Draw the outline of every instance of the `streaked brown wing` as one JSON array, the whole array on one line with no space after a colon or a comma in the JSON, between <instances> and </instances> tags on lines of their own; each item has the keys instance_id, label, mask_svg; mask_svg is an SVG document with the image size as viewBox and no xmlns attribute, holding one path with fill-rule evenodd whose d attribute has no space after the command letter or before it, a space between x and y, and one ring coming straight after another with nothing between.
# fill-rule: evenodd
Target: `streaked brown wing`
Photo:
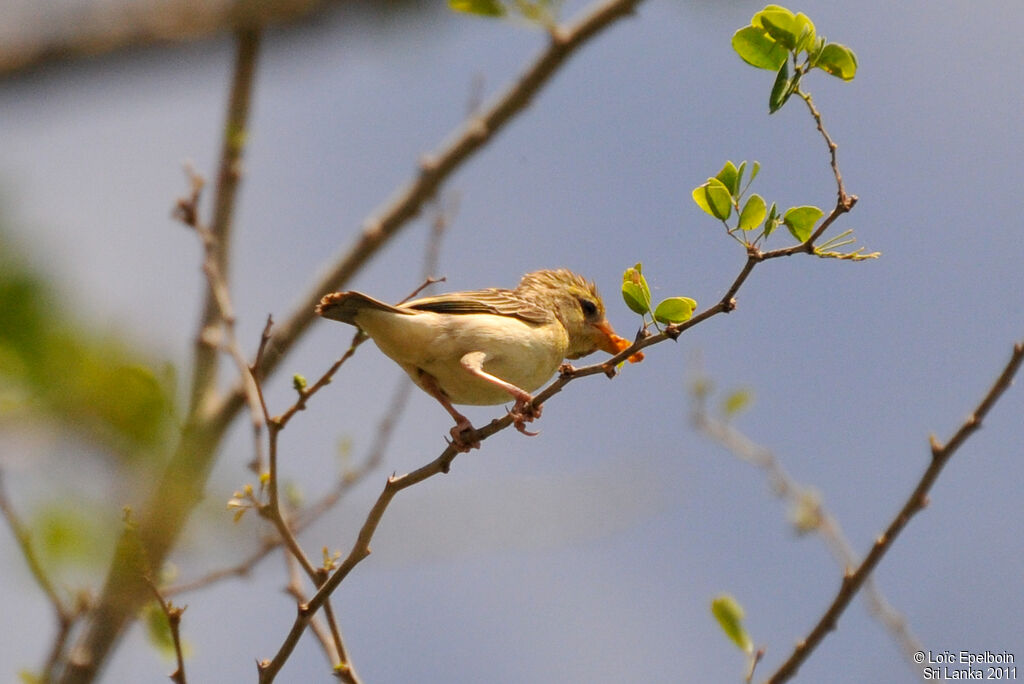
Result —
<instances>
[{"instance_id":1,"label":"streaked brown wing","mask_svg":"<svg viewBox=\"0 0 1024 684\"><path fill-rule=\"evenodd\" d=\"M549 322L552 318L552 313L519 297L511 290L495 288L481 290L441 294L408 302L400 307L456 315L465 314L484 313L515 317L530 323L541 324Z\"/></svg>"}]
</instances>

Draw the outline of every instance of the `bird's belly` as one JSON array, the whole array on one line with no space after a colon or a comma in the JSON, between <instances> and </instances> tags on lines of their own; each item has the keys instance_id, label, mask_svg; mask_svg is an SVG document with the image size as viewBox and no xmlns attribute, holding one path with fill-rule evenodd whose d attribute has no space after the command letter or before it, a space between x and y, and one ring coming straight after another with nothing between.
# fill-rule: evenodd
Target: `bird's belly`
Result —
<instances>
[{"instance_id":1,"label":"bird's belly","mask_svg":"<svg viewBox=\"0 0 1024 684\"><path fill-rule=\"evenodd\" d=\"M567 342L563 328L559 325L538 327L510 317L477 314L472 316L443 316L426 313L398 320L406 328L396 335L377 335L368 331L383 352L401 365L421 387L420 371L429 373L453 404L478 405L493 405L509 402L512 398L508 392L491 382L472 373L461 362L464 355L473 352L484 352L483 371L531 393L551 378L564 358Z\"/></svg>"}]
</instances>

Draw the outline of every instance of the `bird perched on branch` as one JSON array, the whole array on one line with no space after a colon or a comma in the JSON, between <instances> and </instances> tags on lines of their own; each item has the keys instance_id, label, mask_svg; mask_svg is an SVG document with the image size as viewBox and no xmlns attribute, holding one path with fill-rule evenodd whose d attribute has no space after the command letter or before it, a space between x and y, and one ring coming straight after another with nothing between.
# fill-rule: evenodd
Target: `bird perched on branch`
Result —
<instances>
[{"instance_id":1,"label":"bird perched on branch","mask_svg":"<svg viewBox=\"0 0 1024 684\"><path fill-rule=\"evenodd\" d=\"M534 406L531 393L550 379L565 359L577 359L600 349L614 355L631 344L616 334L605 318L605 308L594 284L567 269L535 271L524 276L515 290L494 288L430 296L394 306L355 291L330 293L322 298L315 312L320 316L357 326L373 339L382 352L400 365L418 386L439 401L457 423L450 431L455 445L464 452L480 444L463 436L473 425L452 405L496 405L514 398L511 414L517 430L531 436L524 425L541 415L541 406ZM643 359L639 352L629 359L634 362Z\"/></svg>"}]
</instances>

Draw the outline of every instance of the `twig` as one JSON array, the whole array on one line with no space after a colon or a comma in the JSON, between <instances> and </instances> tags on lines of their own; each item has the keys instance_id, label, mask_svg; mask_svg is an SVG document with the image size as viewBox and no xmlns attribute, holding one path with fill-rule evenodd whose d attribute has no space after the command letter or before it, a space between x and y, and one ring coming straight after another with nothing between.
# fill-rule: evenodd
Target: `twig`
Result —
<instances>
[{"instance_id":1,"label":"twig","mask_svg":"<svg viewBox=\"0 0 1024 684\"><path fill-rule=\"evenodd\" d=\"M53 645L42 669L42 680L51 681L55 670L62 658L69 634L75 622L88 609L88 603L83 594L75 604L69 607L61 598L33 547L29 528L21 519L7 495L3 480L4 472L0 468L0 512L10 528L33 578L46 596L53 610L57 624L57 629Z\"/></svg>"},{"instance_id":2,"label":"twig","mask_svg":"<svg viewBox=\"0 0 1024 684\"><path fill-rule=\"evenodd\" d=\"M260 38L260 29L242 29L237 34L237 50L223 138L214 201L213 217L209 229L209 243L204 235L204 246L211 258L212 266L226 286L229 279L229 261L234 204L241 173L241 162L248 131L248 117ZM208 274L209 287L206 294L196 345L191 387L192 391L189 413L198 412L215 391L217 379L217 347L210 341L216 339L224 317L217 291Z\"/></svg>"},{"instance_id":3,"label":"twig","mask_svg":"<svg viewBox=\"0 0 1024 684\"><path fill-rule=\"evenodd\" d=\"M856 201L856 198L847 195L837 161L837 150L838 146L825 129L821 115L815 106L810 94L798 89L796 92L805 102L810 112L816 123L817 128L823 137L829 150L831 167L837 184L838 203L841 205L846 205Z\"/></svg>"},{"instance_id":4,"label":"twig","mask_svg":"<svg viewBox=\"0 0 1024 684\"><path fill-rule=\"evenodd\" d=\"M170 679L178 684L186 684L186 679L184 665L184 658L180 635L180 628L181 618L187 606L178 607L165 599L152 579L147 577L146 580L168 622L173 645L175 652L177 664L176 670L170 675Z\"/></svg>"},{"instance_id":5,"label":"twig","mask_svg":"<svg viewBox=\"0 0 1024 684\"><path fill-rule=\"evenodd\" d=\"M224 253L216 232L204 224L199 218L198 204L205 180L188 166L187 171L192 189L188 197L179 199L174 215L194 230L201 240L204 251L203 271L207 280L209 296L215 307L213 320L202 329L200 342L213 349L220 347L226 351L234 362L241 378L249 411L254 444L254 463L258 464L263 462L261 433L264 422L264 409L261 392L254 380L251 368L243 353L236 333L235 318L229 287L225 273L222 269L226 262L220 255Z\"/></svg>"},{"instance_id":6,"label":"twig","mask_svg":"<svg viewBox=\"0 0 1024 684\"><path fill-rule=\"evenodd\" d=\"M993 406L1009 387L1024 358L1024 341L1014 345L1013 353L999 376L979 404L954 434L947 444L942 445L934 436L930 436L931 460L918 483L884 533L878 537L862 563L853 571L845 574L835 598L805 639L799 642L789 657L766 682L770 684L779 684L788 680L796 674L799 668L830 631L834 629L840 616L911 518L927 505L929 491L945 466L960 446L980 427L983 420Z\"/></svg>"},{"instance_id":7,"label":"twig","mask_svg":"<svg viewBox=\"0 0 1024 684\"><path fill-rule=\"evenodd\" d=\"M294 514L290 524L294 534L298 535L329 510L353 487L380 464L399 416L403 412L413 386L404 376L396 387L393 397L379 424L376 432L377 436L367 455L358 466L342 473L334 487L315 502ZM241 561L231 566L214 570L194 580L163 589L164 595L170 596L202 589L226 578L247 576L256 565L284 543L280 536L268 536L257 550Z\"/></svg>"},{"instance_id":8,"label":"twig","mask_svg":"<svg viewBox=\"0 0 1024 684\"><path fill-rule=\"evenodd\" d=\"M793 479L770 450L754 442L728 422L711 417L702 399L698 395L693 412L693 422L696 429L719 443L739 458L765 471L773 491L781 498L795 506L805 506L809 489ZM913 663L913 654L923 649L922 645L910 630L904 617L887 600L875 583L873 577L868 577L864 584L864 598L870 612L891 634L907 658L908 662ZM819 501L814 501L813 524L808 526L818 533L843 571L857 565L860 561L838 522Z\"/></svg>"}]
</instances>

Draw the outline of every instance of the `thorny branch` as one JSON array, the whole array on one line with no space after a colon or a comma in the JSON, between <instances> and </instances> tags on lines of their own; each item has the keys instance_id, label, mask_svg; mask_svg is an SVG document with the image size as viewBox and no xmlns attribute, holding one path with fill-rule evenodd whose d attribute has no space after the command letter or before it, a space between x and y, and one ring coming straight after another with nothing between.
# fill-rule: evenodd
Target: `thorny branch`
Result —
<instances>
[{"instance_id":1,"label":"thorny branch","mask_svg":"<svg viewBox=\"0 0 1024 684\"><path fill-rule=\"evenodd\" d=\"M960 446L978 429L990 410L1011 384L1024 358L1024 340L1014 345L1011 356L999 376L978 405L944 446L933 435L930 439L931 460L914 489L882 535L877 538L861 564L854 570L845 573L836 596L805 639L799 641L789 657L766 682L770 684L780 684L792 678L807 658L837 624L839 618L911 518L928 504L928 493L943 469Z\"/></svg>"},{"instance_id":2,"label":"thorny branch","mask_svg":"<svg viewBox=\"0 0 1024 684\"><path fill-rule=\"evenodd\" d=\"M182 616L187 607L179 607L166 600L152 579L148 578L146 580L162 611L167 620L175 653L177 666L175 671L170 675L170 679L177 684L186 684L186 678L184 666L184 657L180 634L180 625Z\"/></svg>"}]
</instances>

